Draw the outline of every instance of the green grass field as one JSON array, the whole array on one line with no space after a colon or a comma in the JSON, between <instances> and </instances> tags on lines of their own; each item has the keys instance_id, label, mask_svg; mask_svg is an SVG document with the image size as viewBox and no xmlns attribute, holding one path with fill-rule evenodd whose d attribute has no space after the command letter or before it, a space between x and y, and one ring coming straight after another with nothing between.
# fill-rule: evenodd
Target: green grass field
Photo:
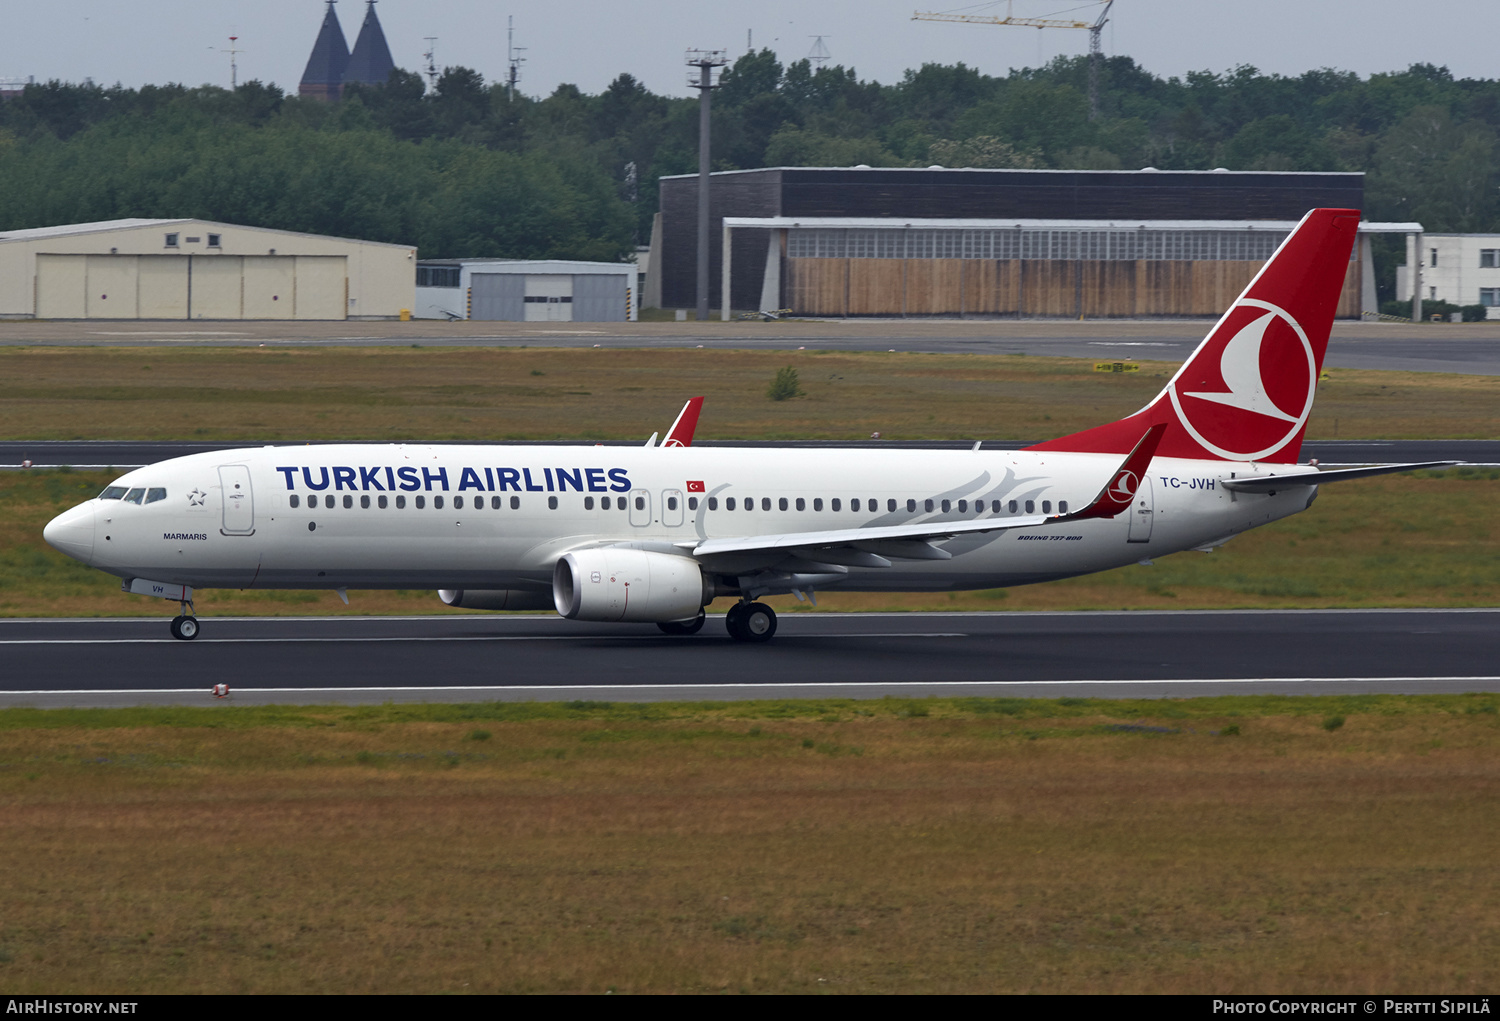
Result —
<instances>
[{"instance_id":1,"label":"green grass field","mask_svg":"<svg viewBox=\"0 0 1500 1021\"><path fill-rule=\"evenodd\" d=\"M1142 361L1140 373L1095 374L1092 361L1044 357L794 351L459 348L36 348L0 347L0 434L13 439L205 439L256 442L342 439L413 440L640 440L667 428L688 396L706 395L699 439L864 439L877 430L887 439L1045 439L1120 418L1147 403L1176 366ZM1492 437L1500 433L1500 377L1334 370L1322 384L1308 432L1310 438ZM795 366L806 396L776 403L765 392L779 367Z\"/></svg>"},{"instance_id":2,"label":"green grass field","mask_svg":"<svg viewBox=\"0 0 1500 1021\"><path fill-rule=\"evenodd\" d=\"M1495 695L1139 701L960 699L627 705L567 704L0 711L0 852L11 865L0 926L0 982L12 996L75 990L132 993L856 992L1477 993L1500 982L1500 867L1497 863L1500 722Z\"/></svg>"}]
</instances>

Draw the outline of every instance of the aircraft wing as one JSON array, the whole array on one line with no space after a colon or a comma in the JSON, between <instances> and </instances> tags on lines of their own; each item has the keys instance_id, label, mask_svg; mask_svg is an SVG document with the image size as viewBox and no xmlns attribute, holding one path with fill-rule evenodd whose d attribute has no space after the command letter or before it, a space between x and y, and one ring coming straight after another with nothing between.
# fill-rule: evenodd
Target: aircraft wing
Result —
<instances>
[{"instance_id":1,"label":"aircraft wing","mask_svg":"<svg viewBox=\"0 0 1500 1021\"><path fill-rule=\"evenodd\" d=\"M1162 424L1152 425L1088 507L1066 514L919 522L901 525L709 539L693 544L681 544L699 558L727 555L759 554L798 555L814 561L822 559L854 566L889 566L886 556L901 559L951 559L951 554L930 544L962 535L1007 530L1102 517L1114 517L1131 506L1138 483L1145 474L1166 426Z\"/></svg>"},{"instance_id":2,"label":"aircraft wing","mask_svg":"<svg viewBox=\"0 0 1500 1021\"><path fill-rule=\"evenodd\" d=\"M1431 462L1380 465L1357 468L1322 470L1316 469L1296 471L1281 475L1258 476L1254 478L1221 480L1220 484L1231 491L1252 492L1267 492L1294 486L1313 486L1332 482L1427 469L1442 468L1464 463L1456 461L1435 461Z\"/></svg>"}]
</instances>

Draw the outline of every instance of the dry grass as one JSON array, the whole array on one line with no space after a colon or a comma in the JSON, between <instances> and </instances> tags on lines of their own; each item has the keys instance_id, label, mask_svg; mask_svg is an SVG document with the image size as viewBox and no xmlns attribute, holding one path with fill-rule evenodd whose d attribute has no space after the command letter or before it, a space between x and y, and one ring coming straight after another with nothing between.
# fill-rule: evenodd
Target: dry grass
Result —
<instances>
[{"instance_id":1,"label":"dry grass","mask_svg":"<svg viewBox=\"0 0 1500 1021\"><path fill-rule=\"evenodd\" d=\"M555 711L527 721L469 706L470 720L391 722L378 711L301 710L300 726L234 725L235 707L217 707L224 726L74 726L52 717L49 728L0 730L0 852L11 864L0 931L0 982L10 992L692 992L1488 992L1500 977L1500 898L1497 727L1493 695L1383 702L1328 732L1317 700L1288 700L1264 715L1193 703L1032 705L998 701L704 707Z\"/></svg>"},{"instance_id":2,"label":"dry grass","mask_svg":"<svg viewBox=\"0 0 1500 1021\"><path fill-rule=\"evenodd\" d=\"M1096 374L1084 360L1014 356L692 350L453 348L174 348L0 348L0 373L8 382L0 401L0 434L11 438L215 439L251 442L314 439L552 440L641 439L668 426L688 395L707 395L699 439L852 439L878 431L888 439L1044 439L1107 422L1138 409L1158 391L1175 365L1144 361L1140 374ZM1489 437L1500 433L1500 378L1333 369L1309 426L1309 438ZM778 367L796 366L806 397L770 402L764 394Z\"/></svg>"},{"instance_id":3,"label":"dry grass","mask_svg":"<svg viewBox=\"0 0 1500 1021\"><path fill-rule=\"evenodd\" d=\"M1500 606L1500 529L1496 529L1494 508L1500 503L1500 470L1455 472L1369 479L1325 487L1310 511L1246 534L1210 554L1187 552L1101 574L1015 589L933 594L820 592L818 598L822 610L973 610L1291 608L1403 606ZM156 600L122 595L117 579L74 562L44 544L40 531L49 517L96 492L110 479L107 473L0 473L0 616L162 615L172 608ZM347 608L333 592L204 590L196 603L203 616L248 615L451 613L431 591L351 591ZM789 596L769 600L783 612L811 612Z\"/></svg>"}]
</instances>

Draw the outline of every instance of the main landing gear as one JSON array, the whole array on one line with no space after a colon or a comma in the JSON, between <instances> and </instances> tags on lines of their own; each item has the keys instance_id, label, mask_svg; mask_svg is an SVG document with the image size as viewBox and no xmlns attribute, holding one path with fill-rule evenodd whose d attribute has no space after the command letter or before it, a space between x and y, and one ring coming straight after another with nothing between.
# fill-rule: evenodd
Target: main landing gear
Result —
<instances>
[{"instance_id":1,"label":"main landing gear","mask_svg":"<svg viewBox=\"0 0 1500 1021\"><path fill-rule=\"evenodd\" d=\"M182 606L183 613L173 618L170 625L170 633L175 639L190 641L198 636L200 629L199 620L188 611L192 608L190 603L184 602Z\"/></svg>"},{"instance_id":2,"label":"main landing gear","mask_svg":"<svg viewBox=\"0 0 1500 1021\"><path fill-rule=\"evenodd\" d=\"M756 602L740 602L731 607L725 617L726 630L733 639L740 642L766 642L774 635L777 627L777 617L773 609L764 603Z\"/></svg>"}]
</instances>

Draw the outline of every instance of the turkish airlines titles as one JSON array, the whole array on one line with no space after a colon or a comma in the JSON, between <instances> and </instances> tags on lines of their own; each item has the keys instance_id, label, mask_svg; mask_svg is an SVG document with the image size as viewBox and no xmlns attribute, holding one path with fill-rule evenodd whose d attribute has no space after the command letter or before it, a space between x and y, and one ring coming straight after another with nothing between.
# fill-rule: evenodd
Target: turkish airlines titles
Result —
<instances>
[{"instance_id":1,"label":"turkish airlines titles","mask_svg":"<svg viewBox=\"0 0 1500 1021\"><path fill-rule=\"evenodd\" d=\"M579 467L514 468L510 467L458 468L456 479L450 479L449 469L408 466L396 468L389 466L364 467L338 466L310 468L305 466L279 466L273 469L283 474L288 492L302 488L316 491L429 491L533 492L629 492L632 486L625 468Z\"/></svg>"}]
</instances>

